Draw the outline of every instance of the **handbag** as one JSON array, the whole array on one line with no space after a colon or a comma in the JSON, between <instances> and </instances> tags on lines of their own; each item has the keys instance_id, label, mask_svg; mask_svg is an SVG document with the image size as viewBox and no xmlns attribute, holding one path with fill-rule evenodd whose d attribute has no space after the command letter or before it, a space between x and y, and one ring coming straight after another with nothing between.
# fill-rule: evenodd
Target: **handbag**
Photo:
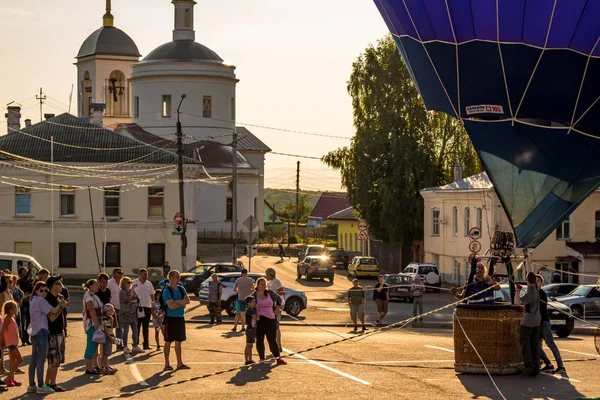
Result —
<instances>
[{"instance_id":1,"label":"handbag","mask_svg":"<svg viewBox=\"0 0 600 400\"><path fill-rule=\"evenodd\" d=\"M146 317L145 311L143 307L139 306L137 308L137 318L138 318L142 319Z\"/></svg>"},{"instance_id":2,"label":"handbag","mask_svg":"<svg viewBox=\"0 0 600 400\"><path fill-rule=\"evenodd\" d=\"M104 344L106 340L106 336L105 335L101 330L98 329L94 331L93 338L92 337L93 342L98 343Z\"/></svg>"}]
</instances>

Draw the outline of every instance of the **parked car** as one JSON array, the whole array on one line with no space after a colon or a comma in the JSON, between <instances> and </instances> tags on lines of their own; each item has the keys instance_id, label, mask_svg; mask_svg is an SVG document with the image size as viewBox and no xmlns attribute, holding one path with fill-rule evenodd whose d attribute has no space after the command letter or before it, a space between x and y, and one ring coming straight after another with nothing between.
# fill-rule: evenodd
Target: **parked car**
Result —
<instances>
[{"instance_id":1,"label":"parked car","mask_svg":"<svg viewBox=\"0 0 600 400\"><path fill-rule=\"evenodd\" d=\"M19 268L24 267L28 268L30 262L33 264L32 273L32 277L35 279L39 270L43 269L41 265L34 257L26 254L13 253L9 252L0 252L0 270L10 270L12 275L18 275Z\"/></svg>"},{"instance_id":2,"label":"parked car","mask_svg":"<svg viewBox=\"0 0 600 400\"><path fill-rule=\"evenodd\" d=\"M351 261L350 256L344 249L335 249L329 252L329 257L331 261L335 268L343 268L347 269L350 262Z\"/></svg>"},{"instance_id":3,"label":"parked car","mask_svg":"<svg viewBox=\"0 0 600 400\"><path fill-rule=\"evenodd\" d=\"M403 300L411 302L413 301L413 297L410 288L413 282L412 277L406 274L400 273L398 274L384 274L385 282L389 287L389 294L390 300L395 299Z\"/></svg>"},{"instance_id":4,"label":"parked car","mask_svg":"<svg viewBox=\"0 0 600 400\"><path fill-rule=\"evenodd\" d=\"M543 290L545 291L548 296L553 297L565 296L577 288L579 285L571 283L550 283L552 284L547 284L543 286Z\"/></svg>"},{"instance_id":5,"label":"parked car","mask_svg":"<svg viewBox=\"0 0 600 400\"><path fill-rule=\"evenodd\" d=\"M571 309L574 316L580 318L593 314L600 314L600 290L598 285L581 285L567 295L556 297L556 301L563 303Z\"/></svg>"},{"instance_id":6,"label":"parked car","mask_svg":"<svg viewBox=\"0 0 600 400\"><path fill-rule=\"evenodd\" d=\"M221 308L226 311L229 316L235 316L235 303L237 298L237 294L234 290L234 283L242 274L237 272L235 273L218 273L219 280L223 286L221 301ZM284 311L291 316L296 317L301 313L301 311L307 308L307 298L304 292L291 288L286 287L284 298ZM208 304L208 288L213 278L209 277L200 285L200 289L198 295L201 304L205 305ZM264 274L250 273L247 275L255 281L261 277L267 277Z\"/></svg>"},{"instance_id":7,"label":"parked car","mask_svg":"<svg viewBox=\"0 0 600 400\"><path fill-rule=\"evenodd\" d=\"M197 294L200 284L208 278L214 273L239 272L244 268L236 264L224 263L208 263L199 265L198 265L181 274L180 279L187 292Z\"/></svg>"},{"instance_id":8,"label":"parked car","mask_svg":"<svg viewBox=\"0 0 600 400\"><path fill-rule=\"evenodd\" d=\"M552 331L556 332L558 337L565 338L569 336L574 328L574 319L571 310L565 305L556 301L550 301L549 298L547 312L550 319ZM510 303L509 288L509 284L501 284L501 290L495 290L494 295L496 302L503 302ZM526 292L526 287L524 285L520 292L521 298Z\"/></svg>"},{"instance_id":9,"label":"parked car","mask_svg":"<svg viewBox=\"0 0 600 400\"><path fill-rule=\"evenodd\" d=\"M335 274L333 265L330 259L326 256L307 256L302 261L297 264L297 276L299 280L304 275L307 280L311 280L314 278L328 278L331 283L333 283Z\"/></svg>"},{"instance_id":10,"label":"parked car","mask_svg":"<svg viewBox=\"0 0 600 400\"><path fill-rule=\"evenodd\" d=\"M299 251L298 258L298 263L306 257L312 255L318 256L323 255L327 255L327 248L323 245L306 245Z\"/></svg>"},{"instance_id":11,"label":"parked car","mask_svg":"<svg viewBox=\"0 0 600 400\"><path fill-rule=\"evenodd\" d=\"M364 277L378 277L380 274L380 270L377 259L373 257L363 256L354 257L348 267L348 276L356 278L363 276Z\"/></svg>"},{"instance_id":12,"label":"parked car","mask_svg":"<svg viewBox=\"0 0 600 400\"><path fill-rule=\"evenodd\" d=\"M402 272L409 275L413 278L417 275L419 275L423 284L427 286L435 286L439 289L431 289L435 292L440 292L441 285L441 281L438 268L435 264L418 263L410 263ZM433 282L428 282L427 277L431 273L435 274L430 276L434 278L435 283Z\"/></svg>"}]
</instances>

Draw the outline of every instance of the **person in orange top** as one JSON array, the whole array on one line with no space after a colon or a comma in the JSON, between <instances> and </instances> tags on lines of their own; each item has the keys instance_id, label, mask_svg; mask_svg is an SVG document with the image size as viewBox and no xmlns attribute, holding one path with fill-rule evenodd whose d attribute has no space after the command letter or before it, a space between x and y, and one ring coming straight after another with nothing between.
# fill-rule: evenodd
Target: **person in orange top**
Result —
<instances>
[{"instance_id":1,"label":"person in orange top","mask_svg":"<svg viewBox=\"0 0 600 400\"><path fill-rule=\"evenodd\" d=\"M9 300L4 302L2 315L3 313L2 335L4 343L4 347L8 348L10 363L9 372L5 382L8 387L22 386L22 383L15 381L14 376L16 371L23 360L18 347L19 341L18 327L15 319L18 309L16 302Z\"/></svg>"}]
</instances>

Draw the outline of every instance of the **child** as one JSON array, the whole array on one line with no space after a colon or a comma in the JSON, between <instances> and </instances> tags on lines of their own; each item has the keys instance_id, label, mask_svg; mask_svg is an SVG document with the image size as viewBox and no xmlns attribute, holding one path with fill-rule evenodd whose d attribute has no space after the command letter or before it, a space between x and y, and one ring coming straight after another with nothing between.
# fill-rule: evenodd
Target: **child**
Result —
<instances>
[{"instance_id":1,"label":"child","mask_svg":"<svg viewBox=\"0 0 600 400\"><path fill-rule=\"evenodd\" d=\"M2 336L4 340L4 345L8 350L10 363L9 372L5 382L8 387L22 386L22 382L17 382L14 377L16 371L23 360L18 347L19 339L18 327L15 318L18 309L16 302L9 300L3 304L3 311Z\"/></svg>"},{"instance_id":2,"label":"child","mask_svg":"<svg viewBox=\"0 0 600 400\"><path fill-rule=\"evenodd\" d=\"M155 337L157 348L157 350L160 350L160 344L159 332L164 329L163 325L164 317L164 311L161 307L160 303L160 299L162 295L162 289L157 289L154 293L154 300L151 306L151 312L153 321L153 325L155 330Z\"/></svg>"},{"instance_id":3,"label":"child","mask_svg":"<svg viewBox=\"0 0 600 400\"><path fill-rule=\"evenodd\" d=\"M251 295L246 297L245 302L246 300L247 309L245 313L247 331L246 329L246 346L244 354L245 354L245 365L253 364L252 355L253 347L256 337L256 330L257 322L260 316L256 307L256 302L254 296Z\"/></svg>"},{"instance_id":4,"label":"child","mask_svg":"<svg viewBox=\"0 0 600 400\"><path fill-rule=\"evenodd\" d=\"M417 275L413 278L414 282L411 287L411 291L413 298L413 316L415 317L419 315L423 314L423 295L426 290L425 286L421 282L421 278ZM422 316L417 319L421 323L423 322ZM418 321L413 319L413 325Z\"/></svg>"},{"instance_id":5,"label":"child","mask_svg":"<svg viewBox=\"0 0 600 400\"><path fill-rule=\"evenodd\" d=\"M112 352L112 346L115 342L115 336L114 332L115 324L115 310L112 304L109 303L103 306L102 329L106 336L106 340L104 344L102 344L102 359L101 372L104 374L113 374L117 372L117 369L110 367L108 359Z\"/></svg>"}]
</instances>

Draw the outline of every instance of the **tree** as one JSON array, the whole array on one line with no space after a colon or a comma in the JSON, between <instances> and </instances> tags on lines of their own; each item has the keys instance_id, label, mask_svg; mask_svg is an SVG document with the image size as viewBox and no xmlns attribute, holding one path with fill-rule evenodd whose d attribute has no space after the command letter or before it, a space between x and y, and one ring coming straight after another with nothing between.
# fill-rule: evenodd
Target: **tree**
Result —
<instances>
[{"instance_id":1,"label":"tree","mask_svg":"<svg viewBox=\"0 0 600 400\"><path fill-rule=\"evenodd\" d=\"M308 203L309 195L301 195L299 199L299 211L298 222L300 223L302 222L307 223L308 217L312 211L312 207ZM286 203L283 209L277 211L277 215L282 218L290 220L295 221L296 209L296 205L295 201Z\"/></svg>"},{"instance_id":2,"label":"tree","mask_svg":"<svg viewBox=\"0 0 600 400\"><path fill-rule=\"evenodd\" d=\"M464 129L454 120L443 113L427 112L416 88L391 36L378 41L377 47L369 46L353 65L353 70L347 87L352 99L356 133L350 145L328 153L321 161L341 172L342 182L356 211L369 223L371 233L383 241L407 243L423 238L423 202L419 192L423 188L448 182L452 175L452 165L454 161L463 161L465 174L477 171L477 157Z\"/></svg>"}]
</instances>

